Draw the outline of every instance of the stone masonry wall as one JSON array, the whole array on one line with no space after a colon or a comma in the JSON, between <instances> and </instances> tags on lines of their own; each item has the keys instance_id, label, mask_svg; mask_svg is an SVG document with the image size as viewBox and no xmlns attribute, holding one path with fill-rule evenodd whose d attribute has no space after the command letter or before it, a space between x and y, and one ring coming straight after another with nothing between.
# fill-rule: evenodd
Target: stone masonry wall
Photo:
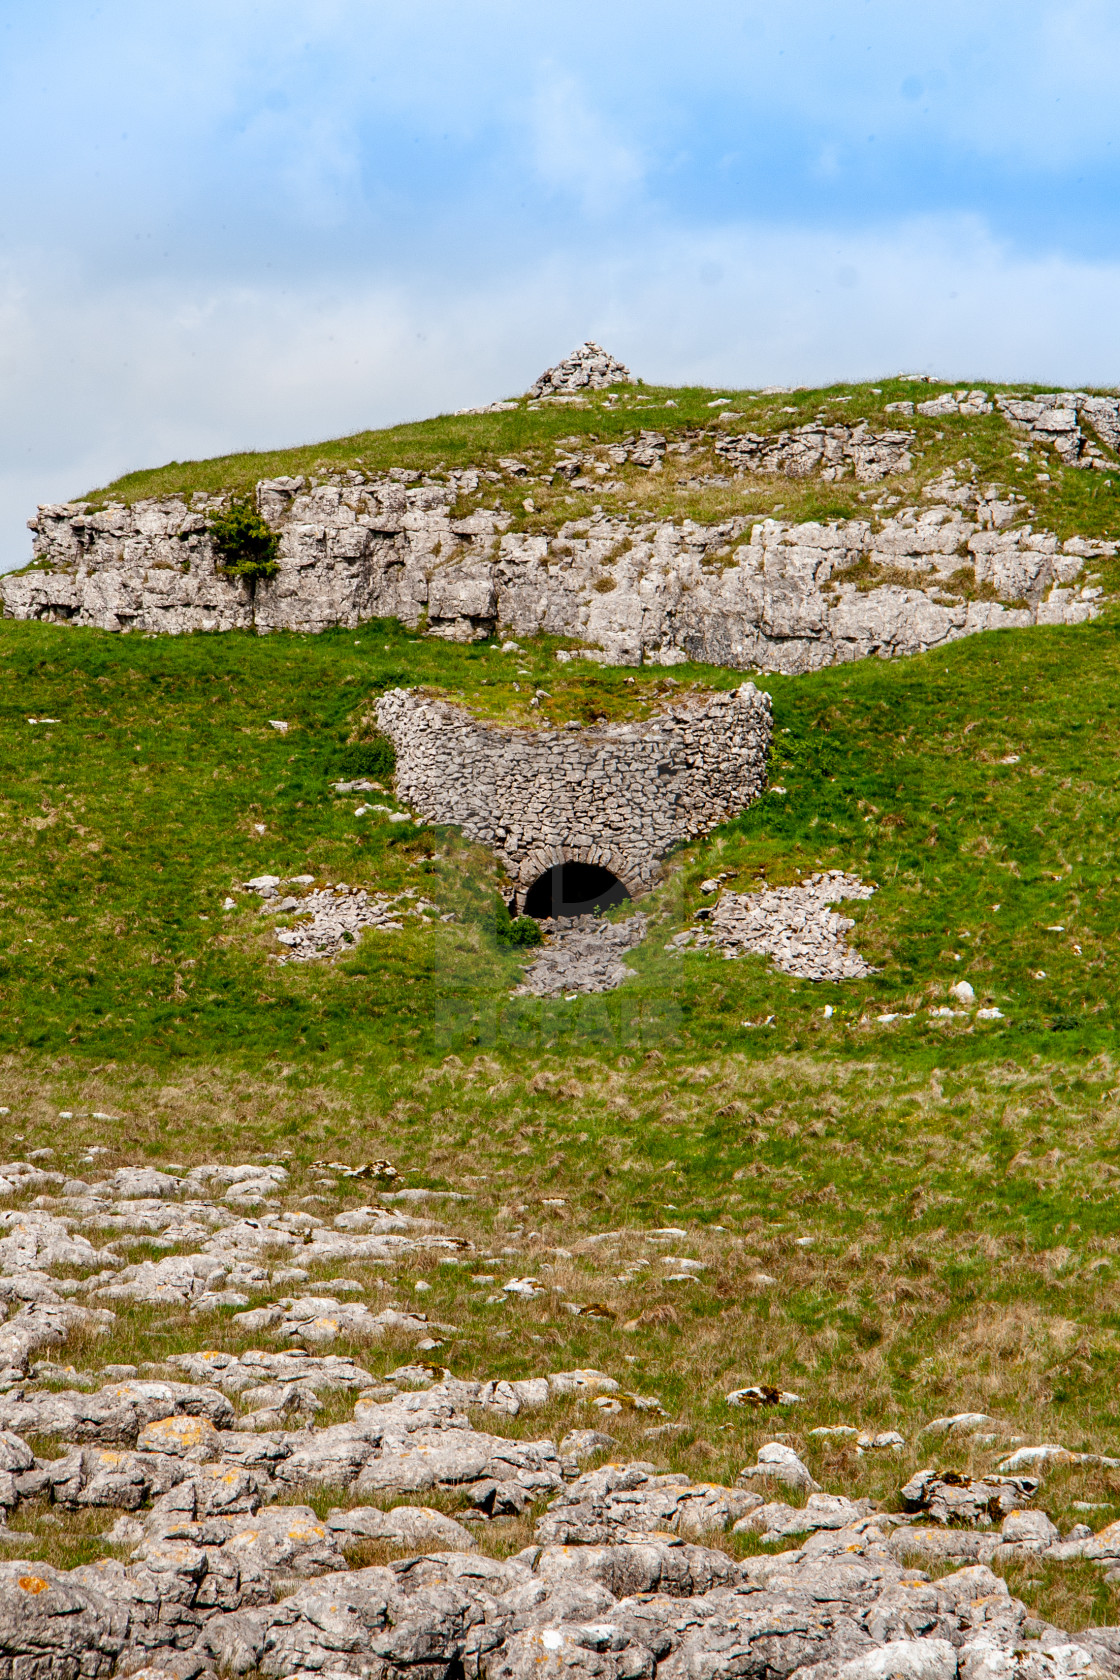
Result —
<instances>
[{"instance_id":1,"label":"stone masonry wall","mask_svg":"<svg viewBox=\"0 0 1120 1680\"><path fill-rule=\"evenodd\" d=\"M890 657L928 650L980 630L1078 622L1096 615L1100 589L1081 577L1086 558L1112 549L1015 525L1016 507L944 475L933 506L901 509L887 518L799 524L736 517L713 525L670 521L639 523L605 513L568 523L555 537L508 531L509 515L484 509L457 519L455 500L478 489L479 475L469 468L436 485L402 470L372 481L354 471L312 488L301 479L263 481L256 492L261 513L281 533L278 576L255 589L226 579L215 567L205 521L217 498L169 498L91 512L81 504L42 507L32 523L37 566L0 580L5 615L121 630L175 633L232 629L316 631L388 616L452 639L544 633L581 639L613 664L676 663L689 658L792 675L871 655Z\"/></svg>"},{"instance_id":2,"label":"stone masonry wall","mask_svg":"<svg viewBox=\"0 0 1120 1680\"><path fill-rule=\"evenodd\" d=\"M765 789L771 730L770 699L748 682L736 691L682 701L645 722L556 730L503 729L481 722L464 709L413 690L396 689L378 699L377 718L397 750L396 792L431 821L452 824L498 853L516 887L519 908L532 882L555 864L573 860L611 869L633 895L647 891L659 877L659 861L676 845L748 807Z\"/></svg>"}]
</instances>

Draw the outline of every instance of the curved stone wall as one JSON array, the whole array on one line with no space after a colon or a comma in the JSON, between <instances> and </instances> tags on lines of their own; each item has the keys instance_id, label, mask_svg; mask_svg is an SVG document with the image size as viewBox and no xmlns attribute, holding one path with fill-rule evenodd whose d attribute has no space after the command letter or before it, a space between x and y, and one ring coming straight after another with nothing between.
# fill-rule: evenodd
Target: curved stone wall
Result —
<instances>
[{"instance_id":1,"label":"curved stone wall","mask_svg":"<svg viewBox=\"0 0 1120 1680\"><path fill-rule=\"evenodd\" d=\"M660 862L674 847L748 807L765 789L771 732L770 698L748 682L736 691L684 698L646 722L553 730L501 728L484 723L462 708L412 690L396 689L378 699L378 724L392 739L397 752L396 791L429 821L455 825L499 854L514 884L519 911L534 880L558 863L581 862L608 868L634 896L649 890L660 876Z\"/></svg>"}]
</instances>

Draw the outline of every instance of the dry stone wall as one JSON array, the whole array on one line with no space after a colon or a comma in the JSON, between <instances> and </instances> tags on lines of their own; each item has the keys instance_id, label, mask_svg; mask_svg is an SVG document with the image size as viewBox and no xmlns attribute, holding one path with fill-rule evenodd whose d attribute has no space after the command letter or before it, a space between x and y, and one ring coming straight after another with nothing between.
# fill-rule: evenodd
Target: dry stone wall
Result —
<instances>
[{"instance_id":1,"label":"dry stone wall","mask_svg":"<svg viewBox=\"0 0 1120 1680\"><path fill-rule=\"evenodd\" d=\"M633 895L648 890L659 876L659 861L675 846L752 804L765 788L771 728L770 699L748 682L736 691L683 702L645 722L556 730L501 729L481 722L464 709L413 690L395 689L377 701L377 719L397 749L397 793L431 821L455 824L499 855L516 887L519 905L535 879L560 862L584 862L610 869Z\"/></svg>"},{"instance_id":2,"label":"dry stone wall","mask_svg":"<svg viewBox=\"0 0 1120 1680\"><path fill-rule=\"evenodd\" d=\"M261 512L281 534L278 576L255 587L229 580L216 568L205 524L215 498L171 498L91 511L82 504L43 506L32 523L37 566L0 580L5 615L119 630L176 633L233 629L316 631L388 616L454 640L492 634L567 636L585 643L612 664L672 664L691 658L747 669L794 674L872 655L890 657L924 651L984 629L1081 622L1096 615L1100 590L1084 573L1086 560L1112 549L1015 525L1017 506L947 476L937 482L935 505L901 510L886 519L793 524L736 517L710 526L686 520L639 523L605 513L567 523L555 537L509 531L509 515L487 509L456 517L457 497L478 490L479 474L469 468L436 485L400 469L378 480L353 472L313 487L300 478L262 481L256 495Z\"/></svg>"}]
</instances>

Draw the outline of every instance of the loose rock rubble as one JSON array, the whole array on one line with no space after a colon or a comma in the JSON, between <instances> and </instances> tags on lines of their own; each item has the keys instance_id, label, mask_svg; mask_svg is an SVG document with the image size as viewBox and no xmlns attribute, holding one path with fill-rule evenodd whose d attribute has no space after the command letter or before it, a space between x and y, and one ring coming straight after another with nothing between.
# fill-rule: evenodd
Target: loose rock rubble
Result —
<instances>
[{"instance_id":1,"label":"loose rock rubble","mask_svg":"<svg viewBox=\"0 0 1120 1680\"><path fill-rule=\"evenodd\" d=\"M778 970L812 980L860 978L876 972L842 937L855 923L829 909L830 902L846 898L870 899L876 888L840 871L809 876L802 885L744 894L723 891L714 910L702 909L698 914L706 918L700 931L688 930L674 936L667 949L673 950L719 948L729 959L751 954L771 955Z\"/></svg>"},{"instance_id":2,"label":"loose rock rubble","mask_svg":"<svg viewBox=\"0 0 1120 1680\"><path fill-rule=\"evenodd\" d=\"M529 395L535 399L561 393L577 393L586 389L600 389L619 383L633 384L637 381L628 368L592 341L587 341L570 355L543 373L530 389Z\"/></svg>"},{"instance_id":3,"label":"loose rock rubble","mask_svg":"<svg viewBox=\"0 0 1120 1680\"><path fill-rule=\"evenodd\" d=\"M245 884L246 890L254 891L263 899L262 914L280 913L300 918L294 926L277 929L276 938L288 953L275 959L281 964L334 958L355 945L366 928L397 932L403 930L402 912L424 919L440 915L437 906L410 889L396 895L372 894L365 889L342 884L312 889L300 895L279 896L280 877L261 876ZM292 877L289 884L307 885L313 877Z\"/></svg>"},{"instance_id":4,"label":"loose rock rubble","mask_svg":"<svg viewBox=\"0 0 1120 1680\"><path fill-rule=\"evenodd\" d=\"M624 962L623 954L645 939L648 918L637 913L618 923L590 916L550 919L540 923L549 938L549 945L526 967L525 980L514 989L513 995L564 995L602 992L617 987L637 973Z\"/></svg>"}]
</instances>

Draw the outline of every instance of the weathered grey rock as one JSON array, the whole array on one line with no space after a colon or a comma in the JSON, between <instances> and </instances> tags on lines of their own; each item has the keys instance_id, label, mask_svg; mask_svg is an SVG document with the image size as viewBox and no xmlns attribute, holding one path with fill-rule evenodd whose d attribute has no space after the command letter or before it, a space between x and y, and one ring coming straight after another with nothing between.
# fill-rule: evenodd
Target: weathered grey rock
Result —
<instances>
[{"instance_id":1,"label":"weathered grey rock","mask_svg":"<svg viewBox=\"0 0 1120 1680\"><path fill-rule=\"evenodd\" d=\"M992 1474L981 1479L953 1471L939 1472L928 1469L918 1472L900 1491L907 1510L924 1512L935 1522L946 1524L952 1521L962 1521L984 1528L1026 1505L1035 1497L1039 1484L1037 1478Z\"/></svg>"},{"instance_id":2,"label":"weathered grey rock","mask_svg":"<svg viewBox=\"0 0 1120 1680\"><path fill-rule=\"evenodd\" d=\"M141 1564L149 1561L162 1547L183 1544L203 1550L209 1560L212 1550L222 1549L224 1558L236 1558L239 1571L265 1576L270 1582L310 1577L346 1568L335 1534L308 1506L275 1505L249 1513L211 1515L199 1520L161 1521L159 1537L144 1542L134 1561Z\"/></svg>"},{"instance_id":3,"label":"weathered grey rock","mask_svg":"<svg viewBox=\"0 0 1120 1680\"><path fill-rule=\"evenodd\" d=\"M116 1197L121 1199L144 1198L161 1198L181 1195L185 1187L183 1179L177 1176L160 1172L150 1167L125 1166L115 1171L107 1181L105 1187Z\"/></svg>"},{"instance_id":4,"label":"weathered grey rock","mask_svg":"<svg viewBox=\"0 0 1120 1680\"><path fill-rule=\"evenodd\" d=\"M1082 429L1082 422L1087 422L1100 440L1115 453L1120 442L1120 400L1114 397L1091 397L1080 391L1067 391L1025 399L1003 394L996 395L996 404L1012 426L1029 434L1033 440L1053 449L1063 465L1092 470L1116 471L1116 465Z\"/></svg>"},{"instance_id":5,"label":"weathered grey rock","mask_svg":"<svg viewBox=\"0 0 1120 1680\"><path fill-rule=\"evenodd\" d=\"M1000 1535L993 1530L971 1531L944 1527L928 1528L916 1526L900 1526L889 1537L889 1545L899 1560L920 1559L923 1565L950 1562L962 1564L990 1564L1001 1543Z\"/></svg>"},{"instance_id":6,"label":"weathered grey rock","mask_svg":"<svg viewBox=\"0 0 1120 1680\"><path fill-rule=\"evenodd\" d=\"M1003 1521L1001 1531L1002 1542L1006 1545L1013 1545L1035 1553L1040 1553L1060 1540L1059 1530L1044 1511L1017 1509L1008 1514Z\"/></svg>"},{"instance_id":7,"label":"weathered grey rock","mask_svg":"<svg viewBox=\"0 0 1120 1680\"><path fill-rule=\"evenodd\" d=\"M225 1669L235 1675L257 1670L267 1676L287 1676L309 1670L331 1670L354 1674L411 1674L418 1680L435 1680L461 1665L474 1668L479 1656L501 1642L502 1624L486 1628L487 1614L505 1592L531 1578L525 1567L472 1558L470 1573L454 1567L463 1554L449 1554L446 1558L416 1559L397 1567L367 1569L333 1575L329 1585L305 1585L283 1603L221 1619L207 1630L206 1645Z\"/></svg>"},{"instance_id":8,"label":"weathered grey rock","mask_svg":"<svg viewBox=\"0 0 1120 1680\"><path fill-rule=\"evenodd\" d=\"M106 1507L129 1511L136 1511L150 1498L162 1495L187 1474L186 1468L175 1458L158 1454L100 1448L75 1448L62 1457L49 1462L46 1468L48 1489L55 1504L63 1508Z\"/></svg>"},{"instance_id":9,"label":"weathered grey rock","mask_svg":"<svg viewBox=\"0 0 1120 1680\"><path fill-rule=\"evenodd\" d=\"M528 1489L515 1482L497 1481L491 1478L484 1478L468 1489L473 1508L491 1517L521 1516L532 1502L532 1496Z\"/></svg>"},{"instance_id":10,"label":"weathered grey rock","mask_svg":"<svg viewBox=\"0 0 1120 1680\"><path fill-rule=\"evenodd\" d=\"M722 1530L746 1514L755 1501L741 1491L707 1483L694 1483L684 1474L658 1475L651 1464L634 1463L626 1465L608 1464L578 1477L548 1508L536 1525L536 1538L540 1543L594 1545L629 1539L638 1534L666 1532L696 1537L710 1530Z\"/></svg>"},{"instance_id":11,"label":"weathered grey rock","mask_svg":"<svg viewBox=\"0 0 1120 1680\"><path fill-rule=\"evenodd\" d=\"M296 1299L287 1298L278 1303L279 1310L271 1320L281 1334L299 1338L314 1345L328 1345L341 1334L372 1341L382 1338L388 1330L423 1336L430 1335L433 1329L453 1334L455 1327L431 1322L424 1314L385 1307L376 1313L363 1302L341 1302L330 1296L309 1296ZM238 1321L253 1329L255 1314L238 1314ZM349 1251L355 1244L340 1242L336 1245Z\"/></svg>"},{"instance_id":12,"label":"weathered grey rock","mask_svg":"<svg viewBox=\"0 0 1120 1680\"><path fill-rule=\"evenodd\" d=\"M125 1644L129 1620L127 1614L110 1599L74 1579L75 1572L60 1572L45 1564L14 1560L0 1562L0 1675L11 1680L74 1680L75 1675L91 1680L110 1675Z\"/></svg>"},{"instance_id":13,"label":"weathered grey rock","mask_svg":"<svg viewBox=\"0 0 1120 1680\"><path fill-rule=\"evenodd\" d=\"M15 1275L27 1271L49 1271L52 1267L63 1265L83 1268L93 1272L105 1266L119 1266L116 1256L96 1250L86 1237L71 1232L68 1222L40 1209L32 1208L0 1212L0 1274Z\"/></svg>"},{"instance_id":14,"label":"weathered grey rock","mask_svg":"<svg viewBox=\"0 0 1120 1680\"><path fill-rule=\"evenodd\" d=\"M1051 1443L1034 1446L1020 1446L996 1467L1003 1474L1019 1473L1024 1470L1043 1467L1050 1464L1080 1464L1095 1465L1106 1468L1120 1468L1120 1458L1086 1452L1071 1451L1060 1445Z\"/></svg>"},{"instance_id":15,"label":"weathered grey rock","mask_svg":"<svg viewBox=\"0 0 1120 1680\"><path fill-rule=\"evenodd\" d=\"M39 1300L22 1308L0 1327L0 1388L9 1387L25 1375L32 1355L43 1348L62 1344L73 1330L80 1329L95 1335L107 1333L116 1315L106 1309L89 1309L61 1300L54 1302Z\"/></svg>"},{"instance_id":16,"label":"weathered grey rock","mask_svg":"<svg viewBox=\"0 0 1120 1680\"><path fill-rule=\"evenodd\" d=\"M476 1549L477 1541L467 1528L453 1519L428 1507L407 1505L394 1507L386 1513L372 1506L363 1506L348 1510L334 1509L327 1516L327 1527L344 1546L348 1537L378 1539L423 1550L468 1551Z\"/></svg>"},{"instance_id":17,"label":"weathered grey rock","mask_svg":"<svg viewBox=\"0 0 1120 1680\"><path fill-rule=\"evenodd\" d=\"M442 1680L448 1671L478 1673L484 1680L587 1672L598 1680L700 1680L739 1677L865 1680L1072 1680L1119 1668L1113 1630L1090 1630L1076 1642L1055 1629L1030 1637L1023 1607L988 1568L972 1565L933 1582L900 1568L891 1549L888 1517L865 1518L837 1530L821 1528L797 1550L735 1562L724 1553L660 1536L631 1543L545 1546L504 1562L466 1551L431 1552L385 1568L342 1570L331 1536L379 1525L370 1512L333 1513L329 1530L304 1509L273 1509L254 1518L185 1523L181 1534L148 1538L128 1566L110 1560L61 1576L38 1565L9 1565L0 1580L0 1649L13 1665L5 1676L107 1674L114 1662L130 1673L145 1663L181 1678L199 1672L190 1662L276 1677L318 1673ZM78 1644L43 1632L60 1613L65 1589L73 1594L65 1606L92 1656L81 1670L64 1660ZM33 1601L59 1594L38 1612L16 1598L6 1574L35 1570ZM63 1655L32 1669L27 1660L45 1648ZM329 1571L329 1580L299 1582L300 1572Z\"/></svg>"},{"instance_id":18,"label":"weathered grey rock","mask_svg":"<svg viewBox=\"0 0 1120 1680\"><path fill-rule=\"evenodd\" d=\"M896 430L873 433L866 424L828 426L814 421L797 429L764 436L748 432L734 432L716 442L715 450L740 472L774 474L800 478L818 474L828 482L854 475L859 482L874 483L891 474L910 471L912 463L910 448L914 433Z\"/></svg>"},{"instance_id":19,"label":"weathered grey rock","mask_svg":"<svg viewBox=\"0 0 1120 1680\"><path fill-rule=\"evenodd\" d=\"M352 1423L344 1423L323 1429L289 1433L283 1438L290 1451L273 1469L277 1481L296 1487L308 1484L343 1487L354 1483L375 1447L358 1426Z\"/></svg>"},{"instance_id":20,"label":"weathered grey rock","mask_svg":"<svg viewBox=\"0 0 1120 1680\"><path fill-rule=\"evenodd\" d=\"M463 640L495 631L516 635L555 634L576 638L614 664L675 663L687 657L738 668L799 672L873 654L886 657L921 651L987 628L1084 621L1098 610L1092 598L1068 589L1083 557L1068 551L1073 573L1065 578L1054 538L1010 525L1020 504L946 481L939 506L901 511L875 529L870 520L794 525L738 517L715 525L637 524L603 515L568 524L554 537L506 531L508 516L483 512L458 521L452 513L459 481L410 488L390 477L307 487L302 480L261 481L257 504L281 534L278 575L249 591L216 571L203 513L174 498L91 513L81 504L43 507L34 523L37 566L0 581L6 614L105 628L172 632L232 628L315 630L387 615L415 627L425 613L429 633ZM966 503L999 540L998 553L1043 555L1025 599L1017 588L999 602L972 600L953 578L978 583L973 553L957 554L978 528L957 510ZM878 474L882 452L903 446L854 441L854 469ZM852 578L865 562L882 569L882 582ZM1001 589L999 568L986 579Z\"/></svg>"},{"instance_id":21,"label":"weathered grey rock","mask_svg":"<svg viewBox=\"0 0 1120 1680\"><path fill-rule=\"evenodd\" d=\"M134 1447L142 1427L161 1419L182 1416L204 1418L217 1428L228 1429L234 1421L234 1410L228 1398L212 1388L168 1382L131 1381L103 1387L95 1393L20 1391L0 1398L0 1427L25 1436L29 1434L60 1436L75 1442Z\"/></svg>"},{"instance_id":22,"label":"weathered grey rock","mask_svg":"<svg viewBox=\"0 0 1120 1680\"><path fill-rule=\"evenodd\" d=\"M839 1529L847 1527L870 1514L872 1508L870 1500L862 1499L854 1502L844 1497L815 1492L809 1496L804 1507L796 1508L780 1501L761 1503L734 1524L734 1532L759 1534L767 1543L825 1529Z\"/></svg>"},{"instance_id":23,"label":"weathered grey rock","mask_svg":"<svg viewBox=\"0 0 1120 1680\"><path fill-rule=\"evenodd\" d=\"M937 1436L945 1435L955 1438L975 1439L984 1444L991 1444L996 1441L1007 1439L1012 1432L1010 1425L986 1414L971 1412L966 1412L932 1420L919 1432L923 1435L930 1434Z\"/></svg>"},{"instance_id":24,"label":"weathered grey rock","mask_svg":"<svg viewBox=\"0 0 1120 1680\"><path fill-rule=\"evenodd\" d=\"M726 1553L659 1534L605 1544L547 1545L541 1551L535 1565L535 1573L547 1584L550 1592L574 1577L589 1578L607 1589L614 1598L624 1599L638 1594L655 1593L670 1598L686 1598L701 1595L718 1586L728 1586L739 1578L739 1568Z\"/></svg>"},{"instance_id":25,"label":"weathered grey rock","mask_svg":"<svg viewBox=\"0 0 1120 1680\"><path fill-rule=\"evenodd\" d=\"M749 1487L755 1482L777 1481L810 1492L821 1493L819 1485L793 1449L777 1442L768 1442L759 1448L756 1464L744 1467L737 1476L736 1488Z\"/></svg>"},{"instance_id":26,"label":"weathered grey rock","mask_svg":"<svg viewBox=\"0 0 1120 1680\"><path fill-rule=\"evenodd\" d=\"M111 1284L100 1286L93 1294L97 1300L132 1301L154 1305L196 1305L207 1295L219 1291L228 1282L258 1289L268 1285L269 1275L262 1267L243 1266L232 1269L213 1256L201 1253L143 1262L122 1268Z\"/></svg>"},{"instance_id":27,"label":"weathered grey rock","mask_svg":"<svg viewBox=\"0 0 1120 1680\"><path fill-rule=\"evenodd\" d=\"M559 1445L559 1454L561 1458L572 1458L578 1461L604 1451L609 1451L617 1445L616 1439L605 1432L593 1429L582 1428L574 1430L562 1438Z\"/></svg>"},{"instance_id":28,"label":"weathered grey rock","mask_svg":"<svg viewBox=\"0 0 1120 1680\"><path fill-rule=\"evenodd\" d=\"M1120 1559L1120 1522L1114 1522L1102 1529L1090 1540L1085 1543L1083 1555L1094 1561L1111 1563Z\"/></svg>"}]
</instances>

